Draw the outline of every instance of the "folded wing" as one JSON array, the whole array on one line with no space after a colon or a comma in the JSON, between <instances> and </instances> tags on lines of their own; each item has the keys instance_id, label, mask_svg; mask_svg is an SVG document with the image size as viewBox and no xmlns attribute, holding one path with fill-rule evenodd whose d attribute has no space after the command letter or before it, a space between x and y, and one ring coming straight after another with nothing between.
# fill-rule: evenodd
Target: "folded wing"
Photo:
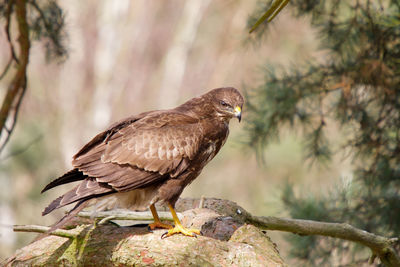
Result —
<instances>
[{"instance_id":1,"label":"folded wing","mask_svg":"<svg viewBox=\"0 0 400 267\"><path fill-rule=\"evenodd\" d=\"M200 123L195 119L184 114L158 111L158 112L148 113L142 118L126 123L122 123L98 135L75 156L73 160L74 171L66 177L72 181L83 180L79 185L51 203L45 211L46 214L54 209L71 203L88 199L101 195L132 190L146 187L175 177L190 167L191 162L198 151L203 136L203 132ZM60 177L51 183L45 189L67 182Z\"/></svg>"}]
</instances>

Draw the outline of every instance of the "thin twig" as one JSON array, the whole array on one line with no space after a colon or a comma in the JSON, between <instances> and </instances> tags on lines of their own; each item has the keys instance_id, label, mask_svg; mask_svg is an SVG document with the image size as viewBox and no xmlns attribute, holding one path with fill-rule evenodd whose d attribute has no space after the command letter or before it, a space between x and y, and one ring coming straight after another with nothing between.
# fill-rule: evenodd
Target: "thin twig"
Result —
<instances>
[{"instance_id":1,"label":"thin twig","mask_svg":"<svg viewBox=\"0 0 400 267\"><path fill-rule=\"evenodd\" d=\"M49 30L51 27L49 23L48 23L46 18L44 14L42 9L40 8L36 2L37 1L29 1L28 3L32 5L34 8L39 14L40 18L41 18L46 29L47 30Z\"/></svg>"},{"instance_id":2,"label":"thin twig","mask_svg":"<svg viewBox=\"0 0 400 267\"><path fill-rule=\"evenodd\" d=\"M267 20L268 22L272 21L273 18L288 4L289 0L275 0L271 6L257 21L251 28L249 32L250 33L251 33L257 29L263 22Z\"/></svg>"},{"instance_id":3,"label":"thin twig","mask_svg":"<svg viewBox=\"0 0 400 267\"><path fill-rule=\"evenodd\" d=\"M39 16L42 21L45 28L48 36L54 44L58 51L59 50L63 50L61 53L62 55L65 52L61 45L60 42L61 37L56 36L59 34L54 33L54 30L51 22L46 18L45 14L36 1L32 0L34 1L30 0L32 1L28 1L29 4L33 6L34 9L38 12ZM64 23L62 22L60 26Z\"/></svg>"},{"instance_id":4,"label":"thin twig","mask_svg":"<svg viewBox=\"0 0 400 267\"><path fill-rule=\"evenodd\" d=\"M289 2L289 0L284 0L283 2L275 12L269 17L268 22L271 22L280 12Z\"/></svg>"},{"instance_id":5,"label":"thin twig","mask_svg":"<svg viewBox=\"0 0 400 267\"><path fill-rule=\"evenodd\" d=\"M205 197L206 196L202 195L199 202L198 208L203 208L204 204L204 201Z\"/></svg>"},{"instance_id":6,"label":"thin twig","mask_svg":"<svg viewBox=\"0 0 400 267\"><path fill-rule=\"evenodd\" d=\"M1 162L3 162L6 160L16 156L23 153L28 150L31 146L40 141L43 137L42 135L39 135L33 139L21 148L14 151L12 151L7 155L0 159ZM1 148L0 150L1 152Z\"/></svg>"},{"instance_id":7,"label":"thin twig","mask_svg":"<svg viewBox=\"0 0 400 267\"><path fill-rule=\"evenodd\" d=\"M75 229L70 230L58 229L55 230L50 233L49 234L50 227L45 226L33 225L14 225L13 227L13 231L16 232L28 232L43 233L47 233L50 235L58 236L62 237L71 238L75 238L79 235L79 231Z\"/></svg>"},{"instance_id":8,"label":"thin twig","mask_svg":"<svg viewBox=\"0 0 400 267\"><path fill-rule=\"evenodd\" d=\"M78 216L84 218L92 218L101 219L113 216L112 220L125 220L148 221L152 221L153 219L152 213L148 211L140 212L136 212L127 210L117 209L118 210L102 211L98 212L86 211L82 211L78 213ZM173 221L172 215L168 212L164 212L160 211L158 213L160 220ZM183 216L181 213L176 213L181 220Z\"/></svg>"},{"instance_id":9,"label":"thin twig","mask_svg":"<svg viewBox=\"0 0 400 267\"><path fill-rule=\"evenodd\" d=\"M5 76L7 73L9 69L12 64L13 60L13 57L11 56L3 71L0 75L0 80L2 80Z\"/></svg>"},{"instance_id":10,"label":"thin twig","mask_svg":"<svg viewBox=\"0 0 400 267\"><path fill-rule=\"evenodd\" d=\"M18 65L19 61L16 55L15 50L13 45L11 36L10 32L10 28L11 16L13 10L14 0L10 0L8 3L6 14L6 19L5 30L8 41L10 46L10 50L12 59L16 61Z\"/></svg>"},{"instance_id":11,"label":"thin twig","mask_svg":"<svg viewBox=\"0 0 400 267\"><path fill-rule=\"evenodd\" d=\"M98 223L100 225L106 224L108 222L112 220L114 220L117 218L113 215L106 217L101 219Z\"/></svg>"},{"instance_id":12,"label":"thin twig","mask_svg":"<svg viewBox=\"0 0 400 267\"><path fill-rule=\"evenodd\" d=\"M11 126L9 130L5 125L4 127L7 132L7 135L0 147L0 153L4 148L6 144L7 144L12 133L15 127L19 112L21 103L26 90L26 84L24 84L21 88L19 96L17 102L16 106L13 109L13 115L8 114L8 118L12 117Z\"/></svg>"}]
</instances>

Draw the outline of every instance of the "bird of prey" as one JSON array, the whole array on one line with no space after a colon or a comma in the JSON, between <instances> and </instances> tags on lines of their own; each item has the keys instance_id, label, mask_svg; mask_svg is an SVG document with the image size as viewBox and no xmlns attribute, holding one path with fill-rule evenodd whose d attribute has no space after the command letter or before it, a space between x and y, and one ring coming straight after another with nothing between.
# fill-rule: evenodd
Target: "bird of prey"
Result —
<instances>
[{"instance_id":1,"label":"bird of prey","mask_svg":"<svg viewBox=\"0 0 400 267\"><path fill-rule=\"evenodd\" d=\"M149 111L128 118L116 123L96 136L88 143L72 159L73 169L62 176L52 181L43 189L42 193L57 186L72 182L80 182L74 188L51 202L49 206L43 211L42 215L46 215L56 209L72 203L77 203L59 222L52 227L53 230L62 226L85 207L94 205L99 210L118 208L141 209L150 207L155 222L149 225L150 229L161 228L169 229L165 236L181 233L190 236L200 234L199 230L183 228L174 209L174 205L185 187L198 177L204 167L219 151L228 137L230 118L237 117L240 123L244 100L239 91L231 87L214 89L200 96L196 97L173 109ZM174 219L174 227L161 222L155 208L156 201L168 205Z\"/></svg>"}]
</instances>

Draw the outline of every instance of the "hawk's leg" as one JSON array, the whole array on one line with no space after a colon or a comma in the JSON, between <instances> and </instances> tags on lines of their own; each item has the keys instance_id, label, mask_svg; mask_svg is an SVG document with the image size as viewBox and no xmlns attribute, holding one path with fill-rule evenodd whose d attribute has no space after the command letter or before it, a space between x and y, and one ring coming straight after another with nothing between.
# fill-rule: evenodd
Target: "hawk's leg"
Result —
<instances>
[{"instance_id":1,"label":"hawk's leg","mask_svg":"<svg viewBox=\"0 0 400 267\"><path fill-rule=\"evenodd\" d=\"M162 223L155 208L154 204L150 205L150 207L154 220L154 223L149 224L148 227L152 230L157 229L155 228L171 229L172 227L172 226L168 224Z\"/></svg>"},{"instance_id":2,"label":"hawk's leg","mask_svg":"<svg viewBox=\"0 0 400 267\"><path fill-rule=\"evenodd\" d=\"M168 204L169 207L172 215L173 216L174 224L175 224L174 228L167 230L169 231L165 233L160 237L163 238L168 237L175 234L180 233L185 234L183 235L195 237L196 235L200 235L200 231L197 229L192 229L183 227L172 205Z\"/></svg>"}]
</instances>

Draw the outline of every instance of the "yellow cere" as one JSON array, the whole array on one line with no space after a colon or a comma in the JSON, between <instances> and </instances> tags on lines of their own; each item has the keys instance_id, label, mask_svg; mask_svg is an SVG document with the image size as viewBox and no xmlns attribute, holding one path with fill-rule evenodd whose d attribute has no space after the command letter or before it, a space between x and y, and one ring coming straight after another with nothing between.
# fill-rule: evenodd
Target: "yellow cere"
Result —
<instances>
[{"instance_id":1,"label":"yellow cere","mask_svg":"<svg viewBox=\"0 0 400 267\"><path fill-rule=\"evenodd\" d=\"M241 112L241 107L240 106L236 106L235 109L234 109L236 114L242 113Z\"/></svg>"}]
</instances>

